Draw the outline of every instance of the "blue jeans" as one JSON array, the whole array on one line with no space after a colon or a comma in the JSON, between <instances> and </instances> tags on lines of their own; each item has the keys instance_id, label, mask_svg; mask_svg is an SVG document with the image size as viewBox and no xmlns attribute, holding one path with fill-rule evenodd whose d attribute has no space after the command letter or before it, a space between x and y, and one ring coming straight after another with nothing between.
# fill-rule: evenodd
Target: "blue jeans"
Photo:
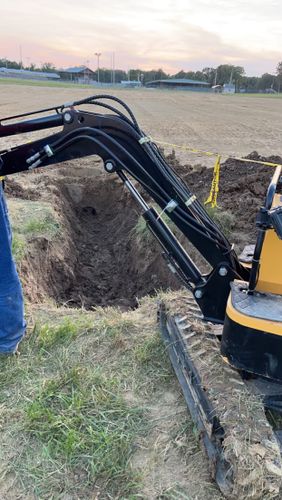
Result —
<instances>
[{"instance_id":1,"label":"blue jeans","mask_svg":"<svg viewBox=\"0 0 282 500\"><path fill-rule=\"evenodd\" d=\"M11 353L15 351L18 344L22 338L25 332L26 324L24 318L24 307L22 290L15 263L12 256L12 238L8 212L1 181L0 182L0 353Z\"/></svg>"}]
</instances>

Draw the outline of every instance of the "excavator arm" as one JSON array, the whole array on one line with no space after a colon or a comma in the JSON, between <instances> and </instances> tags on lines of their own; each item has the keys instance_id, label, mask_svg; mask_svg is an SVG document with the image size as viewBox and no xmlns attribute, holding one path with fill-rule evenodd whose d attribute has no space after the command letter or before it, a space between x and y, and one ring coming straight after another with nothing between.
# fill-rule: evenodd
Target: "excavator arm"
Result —
<instances>
[{"instance_id":1,"label":"excavator arm","mask_svg":"<svg viewBox=\"0 0 282 500\"><path fill-rule=\"evenodd\" d=\"M193 293L205 319L217 322L223 322L231 282L236 278L246 280L249 276L249 270L240 263L237 256L229 242L188 187L167 162L155 144L143 133L130 109L119 99L106 95L100 95L79 101L39 111L35 113L56 112L42 117L17 121L20 118L27 118L28 114L2 119L0 123L0 137L55 128L56 132L52 135L0 152L0 177L55 164L68 160L95 154L102 158L106 172L118 175L142 209L142 214L149 228L160 243L169 267ZM172 221L185 238L197 249L212 269L209 273L203 274L154 207L149 206L142 193L149 196ZM110 113L101 114L77 109L83 104L88 104L105 107ZM113 107L112 102L122 105L123 111ZM107 105L102 99L112 103ZM58 127L63 128L58 133Z\"/></svg>"}]
</instances>

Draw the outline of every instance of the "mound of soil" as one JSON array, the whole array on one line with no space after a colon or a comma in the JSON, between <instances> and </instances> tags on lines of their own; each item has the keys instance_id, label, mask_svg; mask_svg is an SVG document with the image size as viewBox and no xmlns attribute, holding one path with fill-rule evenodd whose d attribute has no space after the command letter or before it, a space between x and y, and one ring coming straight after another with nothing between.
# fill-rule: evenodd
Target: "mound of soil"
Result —
<instances>
[{"instance_id":1,"label":"mound of soil","mask_svg":"<svg viewBox=\"0 0 282 500\"><path fill-rule=\"evenodd\" d=\"M242 242L244 243L247 239L249 243L253 242L256 235L256 230L255 221L258 210L263 204L267 189L272 176L274 172L274 168L265 166L258 163L247 163L230 158L221 164L220 175L220 181L218 199L218 204L221 209L230 211L236 217L234 231L242 234ZM213 170L206 167L198 166L193 168L189 165L182 166L177 160L173 152L168 158L169 162L177 172L185 181L193 193L203 202L207 199L211 185ZM245 158L257 161L265 161L275 163L282 163L282 158L278 156L262 157L257 152L253 152ZM238 242L240 245L240 237Z\"/></svg>"}]
</instances>

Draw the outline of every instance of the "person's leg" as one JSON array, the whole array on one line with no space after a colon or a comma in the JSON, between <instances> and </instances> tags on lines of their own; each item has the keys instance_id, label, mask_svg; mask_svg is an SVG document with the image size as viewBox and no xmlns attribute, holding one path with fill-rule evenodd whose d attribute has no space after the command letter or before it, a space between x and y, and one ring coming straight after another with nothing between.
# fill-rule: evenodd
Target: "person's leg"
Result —
<instances>
[{"instance_id":1,"label":"person's leg","mask_svg":"<svg viewBox=\"0 0 282 500\"><path fill-rule=\"evenodd\" d=\"M15 352L18 344L24 335L26 324L24 318L24 310L22 289L14 261L12 255L12 249L11 232L6 204L2 187L2 183L0 181L0 353L10 353Z\"/></svg>"}]
</instances>

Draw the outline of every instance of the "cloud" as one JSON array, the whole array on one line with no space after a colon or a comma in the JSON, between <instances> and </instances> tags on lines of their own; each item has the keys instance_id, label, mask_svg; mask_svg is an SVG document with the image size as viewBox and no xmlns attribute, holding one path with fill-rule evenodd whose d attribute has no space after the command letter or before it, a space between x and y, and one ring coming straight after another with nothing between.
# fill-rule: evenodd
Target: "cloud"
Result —
<instances>
[{"instance_id":1,"label":"cloud","mask_svg":"<svg viewBox=\"0 0 282 500\"><path fill-rule=\"evenodd\" d=\"M172 72L182 69L200 69L205 66L216 66L222 63L232 63L245 66L247 72L272 71L282 56L278 48L282 43L282 33L280 27L282 8L278 0L269 0L266 7L265 0L237 0L233 3L228 0L199 0L195 3L191 0L144 0L138 4L135 0L126 0L122 2L90 0L62 0L58 1L28 0L11 0L1 10L1 20L0 41L5 56L19 59L19 45L21 43L24 57L36 60L49 60L58 65L81 64L88 60L94 68L96 64L95 52L102 52L101 65L109 66L111 53L115 51L117 66L125 68L133 67L152 68L161 67Z\"/></svg>"}]
</instances>

